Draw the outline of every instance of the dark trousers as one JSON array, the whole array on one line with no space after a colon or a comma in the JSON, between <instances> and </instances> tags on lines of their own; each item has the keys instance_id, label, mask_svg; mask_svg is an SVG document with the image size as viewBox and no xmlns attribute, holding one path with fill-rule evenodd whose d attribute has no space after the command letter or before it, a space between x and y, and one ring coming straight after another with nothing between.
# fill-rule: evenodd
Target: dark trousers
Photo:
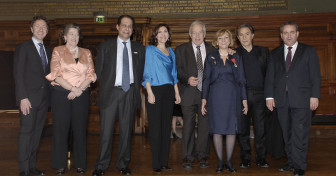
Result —
<instances>
[{"instance_id":1,"label":"dark trousers","mask_svg":"<svg viewBox=\"0 0 336 176\"><path fill-rule=\"evenodd\" d=\"M36 160L37 152L42 132L47 113L48 107L48 102L46 101L47 97L43 97L39 106L34 106L30 109L30 113L27 115L23 115L20 110L20 126L18 146L18 156L19 168L19 172L28 172L32 168L36 168Z\"/></svg>"},{"instance_id":2,"label":"dark trousers","mask_svg":"<svg viewBox=\"0 0 336 176\"><path fill-rule=\"evenodd\" d=\"M182 106L183 121L182 138L182 147L183 159L184 161L188 160L193 161L196 156L198 160L205 159L209 156L210 151L209 142L209 120L207 115L203 116L201 112L201 94L200 90L194 98L194 104L189 106ZM195 141L195 137L196 113L197 115L198 122L197 135L197 143ZM194 149L195 142L196 144Z\"/></svg>"},{"instance_id":3,"label":"dark trousers","mask_svg":"<svg viewBox=\"0 0 336 176\"><path fill-rule=\"evenodd\" d=\"M90 95L88 90L83 91L82 95L72 100L68 100L67 98L69 91L62 88L58 86L55 86L52 95L51 105L52 109L53 123L53 135L52 146L51 167L57 169L62 168L66 168L67 164L68 154L68 138L69 130L72 129L73 138L74 166L76 168L80 168L87 169L87 130L89 107L89 99Z\"/></svg>"},{"instance_id":4,"label":"dark trousers","mask_svg":"<svg viewBox=\"0 0 336 176\"><path fill-rule=\"evenodd\" d=\"M133 128L135 112L136 109L134 99L134 95L135 87L132 85L128 91L124 92L121 88L117 87L113 87L114 94L117 95L109 105L105 108L100 108L100 150L95 166L96 169L100 169L105 171L109 166L111 160L113 135L115 123L116 118L119 117L119 139L118 156L116 166L119 170L120 169L128 167L131 157L131 136Z\"/></svg>"},{"instance_id":5,"label":"dark trousers","mask_svg":"<svg viewBox=\"0 0 336 176\"><path fill-rule=\"evenodd\" d=\"M150 141L152 153L152 167L158 169L162 166L166 166L168 165L170 146L170 141L171 125L175 94L173 85L167 84L168 85L156 86L152 86L152 90L154 94L155 98L155 104L150 104L146 98L146 102L148 117L149 127Z\"/></svg>"},{"instance_id":6,"label":"dark trousers","mask_svg":"<svg viewBox=\"0 0 336 176\"><path fill-rule=\"evenodd\" d=\"M257 161L265 158L266 151L265 134L265 119L267 114L266 111L266 104L264 96L264 91L259 89L248 89L247 91L248 111L248 115L242 115L242 130L239 136L240 146L240 156L242 160L251 160L251 155L250 132L251 120L253 117L253 121L255 136L256 158Z\"/></svg>"},{"instance_id":7,"label":"dark trousers","mask_svg":"<svg viewBox=\"0 0 336 176\"><path fill-rule=\"evenodd\" d=\"M278 116L281 128L282 128L285 145L285 150L288 160L288 164L296 169L306 170L307 164L306 160L308 149L310 131L312 115L312 111L308 108L294 108L289 104L288 99L288 93L286 97L286 102L285 106L281 107L277 107L278 111Z\"/></svg>"}]
</instances>

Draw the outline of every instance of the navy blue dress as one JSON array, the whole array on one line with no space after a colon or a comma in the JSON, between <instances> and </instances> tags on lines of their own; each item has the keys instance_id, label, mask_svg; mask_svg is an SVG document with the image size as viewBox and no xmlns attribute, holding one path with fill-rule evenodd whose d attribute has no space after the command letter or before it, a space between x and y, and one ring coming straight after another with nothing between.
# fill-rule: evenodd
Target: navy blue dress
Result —
<instances>
[{"instance_id":1,"label":"navy blue dress","mask_svg":"<svg viewBox=\"0 0 336 176\"><path fill-rule=\"evenodd\" d=\"M204 68L202 94L202 99L207 99L207 107L206 107L209 118L210 126L210 133L217 134L235 134L240 133L241 129L242 100L246 100L245 78L244 74L243 65L241 59L237 54L229 55L229 59L226 61L225 66L222 60L218 51L217 51L208 55L205 61Z\"/></svg>"}]
</instances>

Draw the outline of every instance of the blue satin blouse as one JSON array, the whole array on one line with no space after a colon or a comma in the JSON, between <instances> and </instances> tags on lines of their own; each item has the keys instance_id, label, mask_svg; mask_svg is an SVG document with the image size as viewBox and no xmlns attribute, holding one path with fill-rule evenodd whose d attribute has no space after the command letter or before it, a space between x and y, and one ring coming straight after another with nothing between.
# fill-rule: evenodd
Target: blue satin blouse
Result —
<instances>
[{"instance_id":1,"label":"blue satin blouse","mask_svg":"<svg viewBox=\"0 0 336 176\"><path fill-rule=\"evenodd\" d=\"M146 89L145 84L145 83L149 82L152 86L159 86L163 85L168 84L174 85L178 83L177 77L176 60L175 55L172 48L168 47L169 52L169 56L166 55L153 45L149 45L146 47L145 64L143 78L142 84Z\"/></svg>"}]
</instances>

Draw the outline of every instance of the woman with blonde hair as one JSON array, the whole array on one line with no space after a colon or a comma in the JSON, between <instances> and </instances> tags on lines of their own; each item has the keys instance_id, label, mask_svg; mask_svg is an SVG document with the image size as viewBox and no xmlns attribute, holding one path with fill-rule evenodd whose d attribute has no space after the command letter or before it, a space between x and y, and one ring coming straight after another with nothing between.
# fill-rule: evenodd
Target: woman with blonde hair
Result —
<instances>
[{"instance_id":1,"label":"woman with blonde hair","mask_svg":"<svg viewBox=\"0 0 336 176\"><path fill-rule=\"evenodd\" d=\"M237 54L229 55L229 47L233 47L232 33L227 29L220 29L216 34L216 40L212 43L219 49L215 52L208 54L205 61L203 77L202 108L202 114L208 114L209 116L210 131L213 135L213 139L214 145L218 159L218 165L216 169L218 173L222 172L224 167L231 172L237 172L232 163L232 155L234 148L236 134L240 133L241 129L241 113L247 114L248 109L247 106L247 100L245 86L245 79L242 61L240 57ZM223 135L226 135L226 164L223 160ZM241 104L243 104L243 108L242 110Z\"/></svg>"}]
</instances>

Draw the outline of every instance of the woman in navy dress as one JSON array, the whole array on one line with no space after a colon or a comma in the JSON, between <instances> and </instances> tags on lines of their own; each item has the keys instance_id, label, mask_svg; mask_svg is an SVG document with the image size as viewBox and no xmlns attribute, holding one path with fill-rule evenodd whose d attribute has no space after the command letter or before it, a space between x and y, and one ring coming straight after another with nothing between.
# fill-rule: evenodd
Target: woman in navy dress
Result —
<instances>
[{"instance_id":1,"label":"woman in navy dress","mask_svg":"<svg viewBox=\"0 0 336 176\"><path fill-rule=\"evenodd\" d=\"M216 34L216 41L212 44L218 46L218 51L208 54L205 61L203 77L202 108L202 113L204 114L209 113L210 131L213 135L213 140L218 159L218 167L216 168L216 172L222 172L224 167L231 172L236 172L236 170L233 166L232 161L232 155L235 142L236 134L240 133L241 113L247 114L248 109L247 106L245 82L242 60L237 54L229 55L228 52L229 47L233 46L232 33L226 29L220 29ZM226 163L223 162L223 135L226 135Z\"/></svg>"},{"instance_id":2,"label":"woman in navy dress","mask_svg":"<svg viewBox=\"0 0 336 176\"><path fill-rule=\"evenodd\" d=\"M169 152L170 148L170 142L171 126L174 103L179 104L181 100L178 89L177 82L178 84L177 75L176 62L175 55L171 47L169 47L170 43L170 28L165 24L159 24L154 28L151 40L152 45L148 45L146 48L145 64L142 84L146 89L146 104L148 116L150 140L152 155L152 166L154 172L161 172L161 170L173 170L168 167Z\"/></svg>"}]
</instances>

